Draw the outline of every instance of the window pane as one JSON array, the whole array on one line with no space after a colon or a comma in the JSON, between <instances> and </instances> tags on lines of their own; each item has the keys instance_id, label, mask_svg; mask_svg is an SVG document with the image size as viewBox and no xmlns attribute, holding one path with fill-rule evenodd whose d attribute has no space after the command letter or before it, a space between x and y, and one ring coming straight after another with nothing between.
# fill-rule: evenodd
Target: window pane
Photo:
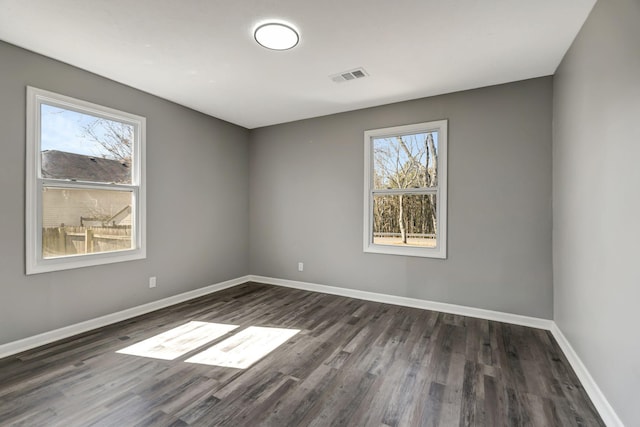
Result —
<instances>
[{"instance_id":1,"label":"window pane","mask_svg":"<svg viewBox=\"0 0 640 427\"><path fill-rule=\"evenodd\" d=\"M399 189L433 187L437 187L438 131L421 133L373 139L373 183L375 189Z\"/></svg>"},{"instance_id":2,"label":"window pane","mask_svg":"<svg viewBox=\"0 0 640 427\"><path fill-rule=\"evenodd\" d=\"M407 246L430 247L436 247L437 214L436 195L374 195L373 212L373 244Z\"/></svg>"},{"instance_id":3,"label":"window pane","mask_svg":"<svg viewBox=\"0 0 640 427\"><path fill-rule=\"evenodd\" d=\"M62 256L116 251L134 248L131 231L132 225L132 215L133 193L127 191L59 188L45 187L42 194L43 210L42 249L43 258L52 258Z\"/></svg>"},{"instance_id":4,"label":"window pane","mask_svg":"<svg viewBox=\"0 0 640 427\"><path fill-rule=\"evenodd\" d=\"M133 139L135 134L133 125L110 120L45 104L41 104L41 172L43 178L64 179L108 183L109 182L131 184L131 167Z\"/></svg>"}]
</instances>

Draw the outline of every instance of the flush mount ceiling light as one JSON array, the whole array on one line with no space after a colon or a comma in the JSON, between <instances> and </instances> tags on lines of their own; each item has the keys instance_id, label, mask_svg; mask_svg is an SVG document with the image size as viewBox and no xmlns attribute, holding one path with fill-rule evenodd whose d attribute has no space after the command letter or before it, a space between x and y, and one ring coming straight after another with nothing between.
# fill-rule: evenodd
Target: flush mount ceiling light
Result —
<instances>
[{"instance_id":1,"label":"flush mount ceiling light","mask_svg":"<svg viewBox=\"0 0 640 427\"><path fill-rule=\"evenodd\" d=\"M254 35L255 40L263 47L274 50L287 50L296 46L299 41L299 36L296 30L290 26L282 23L271 22L263 24L256 28Z\"/></svg>"}]
</instances>

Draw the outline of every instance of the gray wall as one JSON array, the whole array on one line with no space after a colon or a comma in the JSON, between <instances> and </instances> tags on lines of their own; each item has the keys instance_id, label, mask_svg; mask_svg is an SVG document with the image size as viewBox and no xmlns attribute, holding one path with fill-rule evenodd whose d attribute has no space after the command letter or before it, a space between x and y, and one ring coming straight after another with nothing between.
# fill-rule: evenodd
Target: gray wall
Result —
<instances>
[{"instance_id":1,"label":"gray wall","mask_svg":"<svg viewBox=\"0 0 640 427\"><path fill-rule=\"evenodd\" d=\"M0 42L0 261L0 344L12 341L208 285L248 274L248 131L81 70ZM25 113L26 84L141 115L147 117L147 211L148 258L144 260L29 276L25 276L24 258ZM152 275L158 276L158 288L149 290L147 278Z\"/></svg>"},{"instance_id":2,"label":"gray wall","mask_svg":"<svg viewBox=\"0 0 640 427\"><path fill-rule=\"evenodd\" d=\"M554 276L555 320L626 426L640 426L639 386L640 382L640 338L637 313L640 300L640 271L638 267L640 231L640 4L637 0L609 0L598 2L560 66L554 79L554 145L553 152Z\"/></svg>"},{"instance_id":3,"label":"gray wall","mask_svg":"<svg viewBox=\"0 0 640 427\"><path fill-rule=\"evenodd\" d=\"M251 131L250 156L250 270L254 274L451 303L545 318L552 318L551 215L551 150L552 78L547 77L262 128ZM443 260L362 253L363 211L363 131L369 129L428 121L449 118L449 179L448 260ZM305 262L305 272L297 272L297 261Z\"/></svg>"}]
</instances>

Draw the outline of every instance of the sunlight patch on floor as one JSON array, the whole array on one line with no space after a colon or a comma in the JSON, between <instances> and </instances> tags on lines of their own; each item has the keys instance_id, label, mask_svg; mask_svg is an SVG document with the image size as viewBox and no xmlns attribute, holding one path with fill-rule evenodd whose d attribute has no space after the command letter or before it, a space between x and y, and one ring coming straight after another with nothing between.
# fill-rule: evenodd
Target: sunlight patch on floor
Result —
<instances>
[{"instance_id":1,"label":"sunlight patch on floor","mask_svg":"<svg viewBox=\"0 0 640 427\"><path fill-rule=\"evenodd\" d=\"M239 326L233 325L194 321L190 322L120 350L116 353L168 360L172 360L200 347L220 337L237 328Z\"/></svg>"},{"instance_id":2,"label":"sunlight patch on floor","mask_svg":"<svg viewBox=\"0 0 640 427\"><path fill-rule=\"evenodd\" d=\"M297 329L289 329L266 327L260 327L252 326L242 331L206 350L186 360L186 362L242 369L246 369L267 355L299 332Z\"/></svg>"}]
</instances>

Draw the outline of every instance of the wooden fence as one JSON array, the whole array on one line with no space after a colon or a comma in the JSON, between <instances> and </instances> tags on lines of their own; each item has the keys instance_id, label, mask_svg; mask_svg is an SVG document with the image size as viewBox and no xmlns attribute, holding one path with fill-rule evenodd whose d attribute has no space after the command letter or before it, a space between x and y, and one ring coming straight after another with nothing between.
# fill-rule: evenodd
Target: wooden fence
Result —
<instances>
[{"instance_id":1,"label":"wooden fence","mask_svg":"<svg viewBox=\"0 0 640 427\"><path fill-rule=\"evenodd\" d=\"M406 245L412 246L429 247L436 247L437 243L435 234L407 233L407 240ZM402 233L384 232L373 232L373 241L375 244L390 245L405 245L402 241Z\"/></svg>"},{"instance_id":2,"label":"wooden fence","mask_svg":"<svg viewBox=\"0 0 640 427\"><path fill-rule=\"evenodd\" d=\"M105 252L127 249L132 247L131 226L111 227L73 227L67 226L61 227L43 228L42 237L43 257L46 258L69 255Z\"/></svg>"},{"instance_id":3,"label":"wooden fence","mask_svg":"<svg viewBox=\"0 0 640 427\"><path fill-rule=\"evenodd\" d=\"M418 238L431 239L435 239L436 235L437 234L431 233L424 234L422 233L407 233L407 237L410 238ZM403 235L401 233L387 232L374 232L374 237L390 237L399 238Z\"/></svg>"}]
</instances>

